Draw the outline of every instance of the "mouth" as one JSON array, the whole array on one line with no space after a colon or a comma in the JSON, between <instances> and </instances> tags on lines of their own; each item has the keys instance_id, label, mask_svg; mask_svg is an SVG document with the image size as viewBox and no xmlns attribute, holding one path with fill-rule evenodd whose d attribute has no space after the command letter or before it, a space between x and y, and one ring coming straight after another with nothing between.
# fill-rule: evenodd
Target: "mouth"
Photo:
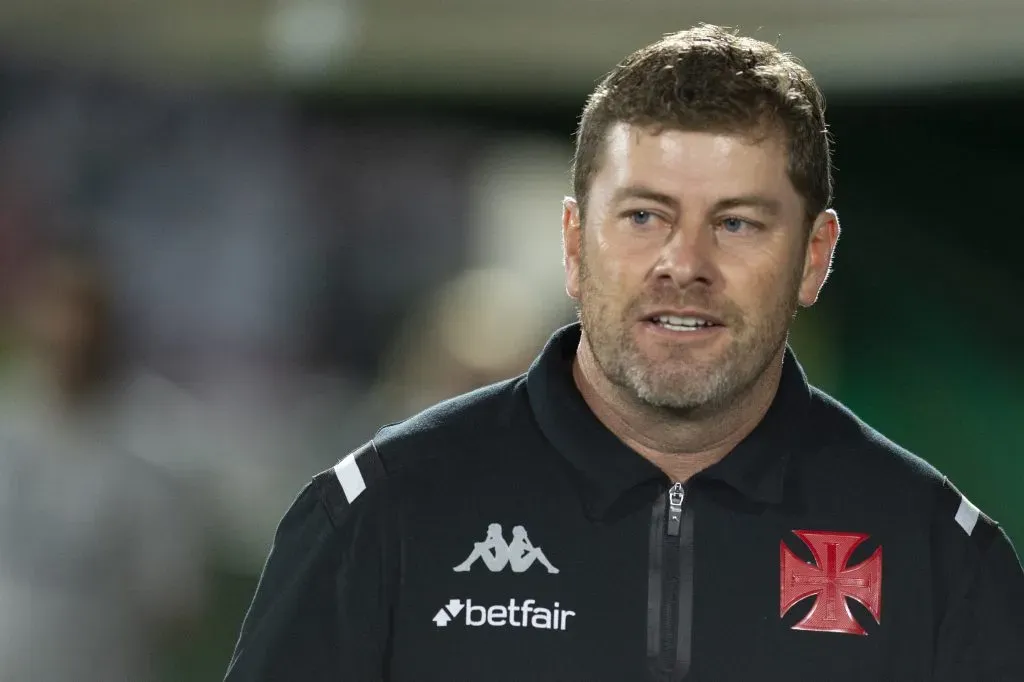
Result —
<instances>
[{"instance_id":1,"label":"mouth","mask_svg":"<svg viewBox=\"0 0 1024 682\"><path fill-rule=\"evenodd\" d=\"M650 323L670 331L679 332L696 332L725 326L720 320L702 313L688 313L676 314L660 313L648 316L645 320Z\"/></svg>"}]
</instances>

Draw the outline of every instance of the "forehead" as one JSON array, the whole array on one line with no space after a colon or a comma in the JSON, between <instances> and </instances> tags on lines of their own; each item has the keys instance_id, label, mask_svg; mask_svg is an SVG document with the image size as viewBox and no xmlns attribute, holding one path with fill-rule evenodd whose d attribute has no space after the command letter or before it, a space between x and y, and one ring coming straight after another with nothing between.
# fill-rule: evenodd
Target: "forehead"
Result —
<instances>
[{"instance_id":1,"label":"forehead","mask_svg":"<svg viewBox=\"0 0 1024 682\"><path fill-rule=\"evenodd\" d=\"M644 127L620 123L611 127L606 136L600 165L593 179L592 194L603 194L625 186L643 186L664 194L692 201L705 197L716 200L728 195L740 196L755 193L770 196L784 202L800 202L787 173L788 152L781 134L749 135L669 129L658 131Z\"/></svg>"}]
</instances>

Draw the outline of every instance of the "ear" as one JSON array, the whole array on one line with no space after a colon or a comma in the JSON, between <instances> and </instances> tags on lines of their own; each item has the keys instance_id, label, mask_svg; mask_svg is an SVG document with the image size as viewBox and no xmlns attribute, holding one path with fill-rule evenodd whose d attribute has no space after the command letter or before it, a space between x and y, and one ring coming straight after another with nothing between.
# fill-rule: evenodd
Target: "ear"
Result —
<instances>
[{"instance_id":1,"label":"ear","mask_svg":"<svg viewBox=\"0 0 1024 682\"><path fill-rule=\"evenodd\" d=\"M580 288L580 263L583 245L582 238L581 220L578 202L573 197L565 197L563 201L562 226L563 262L565 272L565 285L567 294L574 300L578 300Z\"/></svg>"},{"instance_id":2,"label":"ear","mask_svg":"<svg viewBox=\"0 0 1024 682\"><path fill-rule=\"evenodd\" d=\"M804 265L799 292L799 301L802 306L809 307L816 303L831 270L834 253L840 234L840 224L835 210L829 209L818 215L811 229L804 256Z\"/></svg>"}]
</instances>

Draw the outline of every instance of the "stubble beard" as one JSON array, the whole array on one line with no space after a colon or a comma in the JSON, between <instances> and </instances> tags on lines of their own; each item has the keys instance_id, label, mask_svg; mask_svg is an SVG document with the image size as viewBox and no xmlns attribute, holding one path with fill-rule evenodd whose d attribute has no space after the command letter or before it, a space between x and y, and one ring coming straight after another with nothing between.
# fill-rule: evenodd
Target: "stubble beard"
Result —
<instances>
[{"instance_id":1,"label":"stubble beard","mask_svg":"<svg viewBox=\"0 0 1024 682\"><path fill-rule=\"evenodd\" d=\"M691 415L717 412L751 389L766 372L786 342L790 325L798 306L799 277L790 277L785 294L775 304L772 311L752 326L734 306L725 305L726 310L712 308L716 314L724 314L730 340L725 349L711 359L696 359L688 348L678 348L665 359L654 360L640 350L632 333L641 304L665 300L648 296L633 301L621 311L614 304L614 300L591 275L585 257L580 266L580 296L578 312L583 332L600 370L611 383L642 404L679 415ZM704 295L676 290L676 303L694 300Z\"/></svg>"}]
</instances>

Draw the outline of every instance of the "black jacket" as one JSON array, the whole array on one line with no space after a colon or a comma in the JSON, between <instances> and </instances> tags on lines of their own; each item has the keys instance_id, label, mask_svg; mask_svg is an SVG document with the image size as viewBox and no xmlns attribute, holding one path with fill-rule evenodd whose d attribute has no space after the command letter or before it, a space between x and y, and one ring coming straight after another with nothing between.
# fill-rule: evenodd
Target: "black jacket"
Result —
<instances>
[{"instance_id":1,"label":"black jacket","mask_svg":"<svg viewBox=\"0 0 1024 682\"><path fill-rule=\"evenodd\" d=\"M405 422L384 428L367 444L312 480L283 519L228 671L227 682L418 682L787 681L1024 682L1024 573L1006 534L931 466L884 438L831 398L809 386L792 353L786 355L781 386L768 414L752 434L723 460L683 484L676 484L606 430L587 407L572 381L571 364L580 333L575 324L557 333L526 375L443 403Z\"/></svg>"}]
</instances>

